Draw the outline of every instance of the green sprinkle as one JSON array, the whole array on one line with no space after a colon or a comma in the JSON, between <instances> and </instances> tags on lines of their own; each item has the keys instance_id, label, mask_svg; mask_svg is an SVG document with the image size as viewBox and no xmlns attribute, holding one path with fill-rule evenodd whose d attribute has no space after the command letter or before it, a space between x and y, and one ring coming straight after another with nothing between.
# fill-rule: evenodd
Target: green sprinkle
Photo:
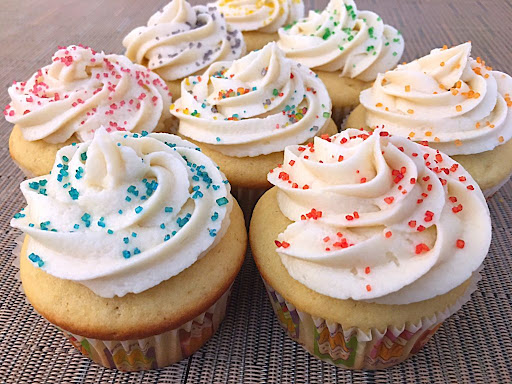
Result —
<instances>
[{"instance_id":1,"label":"green sprinkle","mask_svg":"<svg viewBox=\"0 0 512 384\"><path fill-rule=\"evenodd\" d=\"M332 34L331 30L328 28L326 28L322 37L323 40L327 40Z\"/></svg>"},{"instance_id":2,"label":"green sprinkle","mask_svg":"<svg viewBox=\"0 0 512 384\"><path fill-rule=\"evenodd\" d=\"M393 56L397 56L397 52L393 52Z\"/></svg>"},{"instance_id":3,"label":"green sprinkle","mask_svg":"<svg viewBox=\"0 0 512 384\"><path fill-rule=\"evenodd\" d=\"M324 112L323 115L324 118L329 118L330 117L330 113L328 112Z\"/></svg>"},{"instance_id":4,"label":"green sprinkle","mask_svg":"<svg viewBox=\"0 0 512 384\"><path fill-rule=\"evenodd\" d=\"M273 92L272 92L274 96L278 96L279 92L278 89L273 89Z\"/></svg>"}]
</instances>

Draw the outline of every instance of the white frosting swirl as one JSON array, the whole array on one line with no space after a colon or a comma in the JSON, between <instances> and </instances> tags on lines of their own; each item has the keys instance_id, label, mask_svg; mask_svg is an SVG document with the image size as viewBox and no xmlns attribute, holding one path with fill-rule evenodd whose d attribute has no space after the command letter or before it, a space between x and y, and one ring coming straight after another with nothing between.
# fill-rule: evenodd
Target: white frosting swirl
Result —
<instances>
[{"instance_id":1,"label":"white frosting swirl","mask_svg":"<svg viewBox=\"0 0 512 384\"><path fill-rule=\"evenodd\" d=\"M12 100L3 112L7 120L19 126L26 141L44 140L50 143L63 143L75 134L80 142L91 139L95 130L103 125L109 130L122 130L141 133L143 131L151 132L162 128L165 119L170 118L168 106L171 102L171 96L165 83L158 75L120 55L107 55L82 46L71 46L58 49L52 59L52 63L39 70L26 82L16 82L7 90Z\"/></svg>"},{"instance_id":2,"label":"white frosting swirl","mask_svg":"<svg viewBox=\"0 0 512 384\"><path fill-rule=\"evenodd\" d=\"M366 123L371 127L384 125L385 129L394 134L409 137L416 141L426 141L432 146L450 155L473 154L488 151L508 141L512 136L512 117L511 110L512 78L506 74L491 69L480 59L474 60L470 58L471 44L466 43L452 48L435 49L428 55L384 74L379 75L372 88L361 92L360 99L366 110Z\"/></svg>"},{"instance_id":3,"label":"white frosting swirl","mask_svg":"<svg viewBox=\"0 0 512 384\"><path fill-rule=\"evenodd\" d=\"M279 47L284 50L287 56L311 68L330 72L341 71L341 77L355 78L365 81L374 81L378 73L384 72L395 67L403 54L404 42L402 35L395 28L384 24L381 18L375 13L368 11L358 11L354 0L331 0L326 9L322 12L310 11L309 16L279 30L280 39L278 43Z\"/></svg>"},{"instance_id":4,"label":"white frosting swirl","mask_svg":"<svg viewBox=\"0 0 512 384\"><path fill-rule=\"evenodd\" d=\"M237 59L245 53L245 44L241 32L226 23L224 17L214 5L205 6L199 5L193 7L185 0L173 0L149 19L147 26L138 27L131 31L123 40L123 45L126 49L126 56L134 62L145 65L168 81L179 79L203 70L215 61L225 61Z\"/></svg>"},{"instance_id":5,"label":"white frosting swirl","mask_svg":"<svg viewBox=\"0 0 512 384\"><path fill-rule=\"evenodd\" d=\"M218 0L216 4L225 16L227 22L242 31L258 31L268 33L274 33L281 27L291 23L304 16L304 5L302 0Z\"/></svg>"},{"instance_id":6,"label":"white frosting swirl","mask_svg":"<svg viewBox=\"0 0 512 384\"><path fill-rule=\"evenodd\" d=\"M315 74L305 67L287 58L275 43L269 43L263 48L233 62L216 62L201 76L189 77L182 82L181 96L171 108L171 113L180 119L179 132L197 141L208 144L214 144L216 150L230 156L242 157L259 155L282 151L288 145L305 142L316 134L326 123L330 117L331 101L323 83Z\"/></svg>"},{"instance_id":7,"label":"white frosting swirl","mask_svg":"<svg viewBox=\"0 0 512 384\"><path fill-rule=\"evenodd\" d=\"M120 132L109 134L102 128L96 132L93 140L73 146L64 147L59 151L51 174L25 181L20 185L28 206L13 218L10 224L30 236L27 255L34 264L53 276L78 282L88 287L102 298L142 292L180 273L208 252L220 239L229 225L229 214L232 205L229 185L214 163L190 143L174 135L153 133L146 136L133 135Z\"/></svg>"},{"instance_id":8,"label":"white frosting swirl","mask_svg":"<svg viewBox=\"0 0 512 384\"><path fill-rule=\"evenodd\" d=\"M381 128L371 133L349 129L330 138L316 138L313 146L290 146L285 151L284 164L269 174L268 180L279 188L277 196L280 209L293 223L277 237L277 251L291 276L301 283L322 294L340 299L367 300L384 304L404 304L421 301L443 294L463 283L481 264L489 249L491 238L491 222L485 199L477 184L461 166L439 151L419 145L399 136L389 136Z\"/></svg>"}]
</instances>

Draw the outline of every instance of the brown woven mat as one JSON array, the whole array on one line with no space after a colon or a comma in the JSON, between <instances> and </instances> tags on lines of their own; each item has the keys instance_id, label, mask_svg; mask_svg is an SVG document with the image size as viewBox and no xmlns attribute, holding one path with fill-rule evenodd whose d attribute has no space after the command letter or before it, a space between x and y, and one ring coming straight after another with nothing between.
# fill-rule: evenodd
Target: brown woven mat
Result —
<instances>
[{"instance_id":1,"label":"brown woven mat","mask_svg":"<svg viewBox=\"0 0 512 384\"><path fill-rule=\"evenodd\" d=\"M511 246L512 183L508 183L489 203L493 218L494 238L478 290L466 306L444 323L431 342L416 356L395 368L377 372L353 372L335 368L311 357L299 346L286 337L274 317L256 269L249 254L235 286L227 317L220 330L208 344L187 360L162 370L128 374L102 368L83 357L66 341L56 329L35 313L20 292L11 254L18 233L8 226L9 219L25 204L18 187L24 176L9 159L7 142L11 126L0 118L0 383L173 383L178 382L201 383L382 383L511 383L512 377L512 272ZM14 80L25 80L38 68L47 63L58 45L81 43L106 52L122 52L121 39L131 28L143 24L156 9L165 4L165 0L2 0L0 6L0 106L8 103L6 88ZM473 55L485 57L491 66L512 74L512 53L509 47L512 27L512 0L356 0L359 8L374 10L387 22L401 29L406 39L406 61L424 54L432 48L472 40ZM325 1L312 1L314 7L321 8Z\"/></svg>"}]
</instances>

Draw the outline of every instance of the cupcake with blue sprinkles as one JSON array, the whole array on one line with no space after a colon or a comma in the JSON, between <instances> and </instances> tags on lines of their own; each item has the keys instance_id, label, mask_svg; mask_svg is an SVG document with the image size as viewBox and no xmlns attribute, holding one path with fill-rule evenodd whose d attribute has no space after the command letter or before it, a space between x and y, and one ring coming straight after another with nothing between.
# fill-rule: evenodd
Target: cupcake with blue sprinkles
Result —
<instances>
[{"instance_id":1,"label":"cupcake with blue sprinkles","mask_svg":"<svg viewBox=\"0 0 512 384\"><path fill-rule=\"evenodd\" d=\"M112 132L99 128L92 140L62 148L58 153L51 174L24 181L20 186L28 205L15 215L10 224L25 233L20 259L20 276L26 296L37 312L60 329L76 348L94 361L106 367L129 371L161 368L191 355L205 343L218 328L224 316L231 286L243 262L247 241L242 211L230 193L230 185L215 163L191 143L169 134Z\"/></svg>"}]
</instances>

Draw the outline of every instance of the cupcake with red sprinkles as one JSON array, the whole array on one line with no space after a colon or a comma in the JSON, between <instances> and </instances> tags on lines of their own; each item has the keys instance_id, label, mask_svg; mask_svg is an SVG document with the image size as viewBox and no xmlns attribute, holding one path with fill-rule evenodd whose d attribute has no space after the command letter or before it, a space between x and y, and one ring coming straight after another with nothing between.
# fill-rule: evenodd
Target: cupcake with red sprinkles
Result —
<instances>
[{"instance_id":1,"label":"cupcake with red sprinkles","mask_svg":"<svg viewBox=\"0 0 512 384\"><path fill-rule=\"evenodd\" d=\"M101 127L91 141L65 147L58 151L51 174L27 180L21 184L21 190L27 201L27 206L15 215L10 224L26 233L20 257L20 276L26 296L37 312L59 328L75 347L98 364L126 371L162 368L191 355L207 341L218 328L224 316L231 286L244 260L247 238L242 211L230 193L230 185L212 160L200 152L196 146L173 135L162 133L141 133L109 132Z\"/></svg>"},{"instance_id":2,"label":"cupcake with red sprinkles","mask_svg":"<svg viewBox=\"0 0 512 384\"><path fill-rule=\"evenodd\" d=\"M485 196L489 197L511 178L512 172L512 77L502 72L494 70L479 57L474 60L471 56L471 42L449 48L434 49L430 54L407 64L401 65L396 69L379 75L372 88L363 91L360 96L361 105L355 109L347 121L347 127L362 127L371 129L382 124L392 134L407 137L414 141L426 143L450 156L462 165L472 175L483 191Z\"/></svg>"},{"instance_id":3,"label":"cupcake with red sprinkles","mask_svg":"<svg viewBox=\"0 0 512 384\"><path fill-rule=\"evenodd\" d=\"M4 115L7 121L15 124L9 140L9 149L12 158L29 177L40 176L49 173L54 162L57 151L64 146L92 139L95 129L104 126L109 132L118 131L126 131L135 133L170 130L173 121L167 107L173 102L167 86L158 75L142 66L133 63L125 56L97 52L88 47L72 45L68 47L61 47L54 55L50 64L38 70L26 81L13 83L8 90L11 101L4 109Z\"/></svg>"},{"instance_id":4,"label":"cupcake with red sprinkles","mask_svg":"<svg viewBox=\"0 0 512 384\"><path fill-rule=\"evenodd\" d=\"M257 198L270 186L266 174L283 160L283 151L287 145L304 143L321 134L333 134L338 130L331 118L331 102L323 82L306 67L285 57L275 43L270 43L263 48L233 62L218 62L211 65L202 75L188 77L182 83L181 97L171 107L171 113L179 119L178 133L195 143L218 164L234 188L234 194L250 211Z\"/></svg>"},{"instance_id":5,"label":"cupcake with red sprinkles","mask_svg":"<svg viewBox=\"0 0 512 384\"><path fill-rule=\"evenodd\" d=\"M209 65L216 61L227 61L236 59L245 54L245 45L242 34L238 29L226 23L224 16L214 4L192 6L185 0L173 0L150 18L147 25L135 28L124 38L123 44L126 49L125 55L131 60L147 67L162 77L166 82L175 98L179 97L181 79L194 74L203 72Z\"/></svg>"},{"instance_id":6,"label":"cupcake with red sprinkles","mask_svg":"<svg viewBox=\"0 0 512 384\"><path fill-rule=\"evenodd\" d=\"M380 127L372 132L348 129L332 137L325 136L315 138L314 144L286 147L284 164L270 172L268 178L275 187L266 193L256 205L251 222L250 239L252 253L267 288L274 311L290 337L300 343L315 357L340 367L351 369L381 369L397 364L419 351L446 319L468 301L476 286L481 265L488 252L491 240L491 221L485 198L477 183L462 166L443 153L399 136L392 136Z\"/></svg>"}]
</instances>

